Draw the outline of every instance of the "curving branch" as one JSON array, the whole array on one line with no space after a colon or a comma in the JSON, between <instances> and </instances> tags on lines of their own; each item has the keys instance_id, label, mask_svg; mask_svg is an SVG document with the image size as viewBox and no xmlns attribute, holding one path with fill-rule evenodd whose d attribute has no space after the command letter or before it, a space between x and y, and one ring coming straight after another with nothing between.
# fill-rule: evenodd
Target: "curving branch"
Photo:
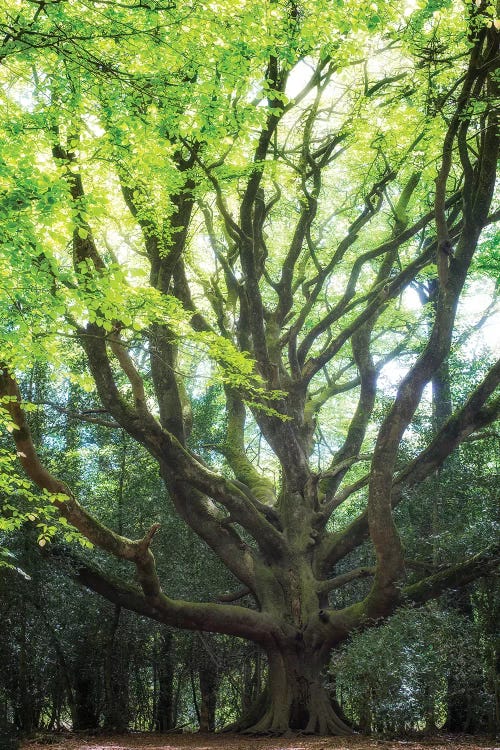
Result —
<instances>
[{"instance_id":1,"label":"curving branch","mask_svg":"<svg viewBox=\"0 0 500 750\"><path fill-rule=\"evenodd\" d=\"M120 429L120 425L113 420L98 416L93 416L99 414L107 414L106 410L102 409L89 409L79 412L75 412L51 401L44 401L42 402L37 402L39 405L48 406L60 414L64 415L71 419L97 425L106 427L112 429Z\"/></svg>"},{"instance_id":2,"label":"curving branch","mask_svg":"<svg viewBox=\"0 0 500 750\"><path fill-rule=\"evenodd\" d=\"M446 568L403 588L403 598L418 605L441 595L446 590L462 587L480 577L494 575L500 565L500 545L492 545L485 550L455 565Z\"/></svg>"},{"instance_id":3,"label":"curving branch","mask_svg":"<svg viewBox=\"0 0 500 750\"><path fill-rule=\"evenodd\" d=\"M159 528L158 524L153 525L140 540L131 540L116 533L102 524L80 505L68 486L48 471L41 462L33 442L31 434L21 403L21 396L16 382L6 367L2 365L0 377L0 397L3 401L3 406L16 426L12 433L20 462L29 478L41 489L49 493L53 503L64 518L94 544L114 556L134 563L145 596L155 598L160 594L161 590L150 546L154 535Z\"/></svg>"},{"instance_id":4,"label":"curving branch","mask_svg":"<svg viewBox=\"0 0 500 750\"><path fill-rule=\"evenodd\" d=\"M33 442L30 430L21 405L21 396L16 382L6 368L2 366L0 377L0 396L3 406L16 426L12 433L20 462L29 477L38 487L52 495L51 500L62 516L91 542L109 554L134 564L141 589L114 580L101 574L86 563L79 566L79 574L81 582L115 602L135 611L166 623L183 628L209 630L243 636L259 642L270 636L271 622L266 616L251 610L208 603L202 604L174 600L163 594L157 573L153 554L150 549L152 541L160 526L154 523L141 539L132 540L117 533L107 527L80 505L69 487L48 471L41 462Z\"/></svg>"},{"instance_id":5,"label":"curving branch","mask_svg":"<svg viewBox=\"0 0 500 750\"><path fill-rule=\"evenodd\" d=\"M368 516L370 535L377 556L377 570L373 587L368 597L369 607L382 613L400 599L398 583L405 574L401 543L392 515L392 489L395 463L401 439L415 412L425 386L437 371L449 353L457 306L470 264L489 211L495 183L495 168L499 147L497 116L491 118L483 142L479 160L483 167L480 173L480 184L466 188L476 187L481 193L483 201L479 208L470 211L465 203L463 225L458 238L456 256L444 265L439 256L443 254L442 242L448 242L448 229L440 226L440 212L444 206L444 198L440 210L436 205L436 216L438 235L438 270L441 282L433 327L427 344L423 352L401 383L396 399L379 432L373 456L368 503ZM481 38L471 51L471 66L476 77L478 57L483 50L483 41ZM447 153L445 149L440 179L447 176ZM458 122L462 112L463 103L460 97L455 112ZM454 136L454 118L447 131ZM485 54L487 58L492 52L488 49Z\"/></svg>"},{"instance_id":6,"label":"curving branch","mask_svg":"<svg viewBox=\"0 0 500 750\"><path fill-rule=\"evenodd\" d=\"M162 594L153 601L147 597L135 586L118 579L82 558L70 550L56 546L54 550L47 550L50 557L60 563L66 564L69 575L79 584L103 596L109 601L148 618L172 626L190 630L225 633L242 637L266 645L273 637L273 623L269 617L256 611L235 605L207 602L198 603L172 599Z\"/></svg>"},{"instance_id":7,"label":"curving branch","mask_svg":"<svg viewBox=\"0 0 500 750\"><path fill-rule=\"evenodd\" d=\"M233 518L253 536L262 551L271 559L286 554L285 538L260 510L258 500L252 502L247 491L204 467L182 444L183 432L178 436L162 427L147 407L143 381L119 335L119 322L109 337L98 324L88 323L85 329L79 329L80 341L85 351L98 393L103 405L120 425L143 445L161 463L163 475L173 495L173 486L180 487L182 483L189 485L191 491L196 490L218 501L227 508ZM83 260L90 262L99 274L105 267L97 249L90 226L86 225L84 237L75 229L73 236L74 260L77 273ZM107 350L108 345L114 354L131 385L135 406L128 405L118 389ZM78 173L71 171L68 166L66 176L73 201L80 201L84 196L83 184ZM157 363L158 357L152 359L152 370L156 375L158 391L162 392L165 376L164 366ZM74 165L75 156L57 145L55 151L58 158L68 165ZM163 416L163 421L168 424L170 418L175 416L166 411ZM197 530L204 538L202 526L193 518ZM161 342L157 330L154 341L158 347ZM166 410L165 398L159 398L160 405ZM167 368L171 379L175 379L171 368ZM222 544L215 545L223 555ZM181 408L179 396L176 407ZM215 548L213 539L208 543ZM182 490L182 497L187 494ZM181 417L179 413L176 424Z\"/></svg>"},{"instance_id":8,"label":"curving branch","mask_svg":"<svg viewBox=\"0 0 500 750\"><path fill-rule=\"evenodd\" d=\"M320 581L317 588L320 593L327 593L336 589L340 588L354 580L373 576L375 572L374 567L361 567L347 572L330 579Z\"/></svg>"},{"instance_id":9,"label":"curving branch","mask_svg":"<svg viewBox=\"0 0 500 750\"><path fill-rule=\"evenodd\" d=\"M481 577L495 575L500 563L500 545L492 545L480 553L462 562L431 575L414 584L402 588L400 600L401 603L409 602L418 605L438 597L447 590L462 587ZM321 645L318 641L318 648L329 648L333 642L337 644L347 639L352 634L353 629L362 630L373 626L379 619L372 609L370 599L364 602L351 605L341 610L326 609L320 610L317 617L320 621ZM362 577L360 573L353 578ZM343 577L339 576L337 580Z\"/></svg>"},{"instance_id":10,"label":"curving branch","mask_svg":"<svg viewBox=\"0 0 500 750\"><path fill-rule=\"evenodd\" d=\"M394 478L391 490L391 504L394 508L403 498L403 491L417 485L433 474L450 454L471 435L496 421L500 415L500 396L488 401L500 384L500 360L491 369L462 406L444 424L427 447ZM334 565L363 543L368 537L368 515L366 510L343 530L327 537L318 550L318 566L327 575ZM367 474L352 485L339 492L336 499L340 502L347 496L367 485L371 476Z\"/></svg>"}]
</instances>

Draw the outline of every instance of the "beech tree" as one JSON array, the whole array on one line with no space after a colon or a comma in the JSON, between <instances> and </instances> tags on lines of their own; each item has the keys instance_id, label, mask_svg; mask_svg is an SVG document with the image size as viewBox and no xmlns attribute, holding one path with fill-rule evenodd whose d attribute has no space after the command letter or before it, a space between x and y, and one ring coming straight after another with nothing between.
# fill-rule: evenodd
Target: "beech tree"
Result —
<instances>
[{"instance_id":1,"label":"beech tree","mask_svg":"<svg viewBox=\"0 0 500 750\"><path fill-rule=\"evenodd\" d=\"M2 452L4 492L23 494L32 508L6 506L11 524L27 520L38 524L40 545L50 547L56 508L68 540L76 536L135 567L135 581L116 578L82 559L74 565L78 581L116 604L171 626L240 636L262 646L268 661L268 687L239 727L254 732L350 733L321 682L332 651L352 634L389 616L403 603L421 603L491 572L498 561L498 548L488 544L453 565L432 571L408 562L392 512L470 436L491 424L499 414L500 363L491 359L465 398L456 395L452 413L435 422L434 436L409 458L401 446L419 412L428 408L426 385L443 386L450 349L466 346L483 321L466 315L467 299L479 294L490 311L498 263L494 199L498 146L498 10L486 2L418 0L400 6L356 0L282 0L191 2L22 1L2 9L2 258L1 392L4 419L27 477L43 492L38 496L14 472L10 456ZM217 602L179 601L162 589L154 559L155 518L140 540L126 538L90 513L66 484L34 440L18 384L34 361L46 361L53 378L70 378L88 390L88 408L76 416L88 422L123 429L152 455L177 512L233 574L236 589ZM191 400L218 382L222 425L202 455L193 448ZM338 610L328 594L362 577L371 582L366 596ZM372 545L374 565L335 572L364 543ZM414 304L417 287L425 305Z\"/></svg>"}]
</instances>

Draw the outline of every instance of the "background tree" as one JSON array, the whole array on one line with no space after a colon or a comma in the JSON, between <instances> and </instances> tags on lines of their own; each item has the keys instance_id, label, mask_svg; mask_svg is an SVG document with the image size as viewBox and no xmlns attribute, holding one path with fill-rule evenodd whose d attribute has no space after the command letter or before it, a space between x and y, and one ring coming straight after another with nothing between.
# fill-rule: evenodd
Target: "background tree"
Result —
<instances>
[{"instance_id":1,"label":"background tree","mask_svg":"<svg viewBox=\"0 0 500 750\"><path fill-rule=\"evenodd\" d=\"M435 426L435 435L409 455L401 441L418 425L427 384L440 377L452 347L462 345L468 299L483 282L486 296L493 292L491 231L498 150L498 18L487 3L382 7L355 0L340 5L309 0L301 4L282 2L193 4L184 9L166 5L74 4L22 5L18 15L5 10L3 204L2 374L0 392L21 465L63 518L96 547L135 567L136 585L122 566L115 576L82 559L74 577L115 604L175 627L239 636L263 647L268 659L268 684L264 698L240 727L275 733L295 729L341 734L350 730L334 709L321 677L332 651L353 633L391 615L403 603L422 603L491 571L498 560L496 547L468 549L454 565L407 579L405 553L393 511L409 492L430 477L466 438L492 423L498 414L500 365L489 358L466 394L458 393L453 414ZM51 375L66 374L89 392L82 417L109 430L119 427L155 460L177 513L225 565L242 587L223 603L191 601L163 591L151 547L159 526L156 510L138 539L119 521L106 522L102 499L81 498L36 448L16 381L34 360L48 363ZM203 392L206 412L214 398L224 413L210 427L210 440L201 442L196 405ZM371 583L358 600L337 608L334 591L362 577ZM415 310L408 289L431 278L433 309ZM369 538L371 564L338 571ZM398 383L392 393L379 376L384 367ZM44 546L57 528L45 522L39 540ZM69 346L79 345L78 366Z\"/></svg>"}]
</instances>

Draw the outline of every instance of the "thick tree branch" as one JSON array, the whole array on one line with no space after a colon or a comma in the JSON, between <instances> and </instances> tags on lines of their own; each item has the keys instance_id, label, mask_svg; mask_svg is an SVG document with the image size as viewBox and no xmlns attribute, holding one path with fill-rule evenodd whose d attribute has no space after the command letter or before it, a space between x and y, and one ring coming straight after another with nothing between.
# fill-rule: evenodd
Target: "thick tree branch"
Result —
<instances>
[{"instance_id":1,"label":"thick tree branch","mask_svg":"<svg viewBox=\"0 0 500 750\"><path fill-rule=\"evenodd\" d=\"M253 497L261 503L271 506L275 504L276 500L273 484L261 474L257 470L246 454L244 440L245 416L246 416L244 403L236 393L226 387L227 429L225 444L218 449L224 455L233 471L237 480L241 482L249 488Z\"/></svg>"},{"instance_id":2,"label":"thick tree branch","mask_svg":"<svg viewBox=\"0 0 500 750\"><path fill-rule=\"evenodd\" d=\"M494 575L500 564L500 545L493 545L482 552L462 562L433 574L415 583L403 588L403 598L416 604L421 604L442 594L445 590L460 588L480 577Z\"/></svg>"},{"instance_id":3,"label":"thick tree branch","mask_svg":"<svg viewBox=\"0 0 500 750\"><path fill-rule=\"evenodd\" d=\"M0 379L0 396L3 400L3 408L7 410L12 420L18 427L12 432L21 464L30 478L37 486L55 496L53 503L67 520L95 545L115 556L135 563L139 580L145 596L155 600L162 593L150 547L151 541L160 525L154 524L142 538L134 541L117 534L99 522L80 505L67 485L52 475L41 463L33 443L29 427L20 404L20 394L16 383L4 367ZM181 513L195 531L199 533L235 574L249 586L255 585L251 552L233 531L225 530L210 512L204 497L195 495L191 489L191 495L180 509ZM177 486L176 499L182 506L184 495L182 489Z\"/></svg>"},{"instance_id":4,"label":"thick tree branch","mask_svg":"<svg viewBox=\"0 0 500 750\"><path fill-rule=\"evenodd\" d=\"M63 517L95 545L115 556L135 563L139 579L146 597L157 597L161 591L150 546L153 537L159 527L158 523L153 525L143 538L133 541L114 532L96 519L80 505L67 485L51 474L41 462L34 445L29 427L21 405L21 397L17 384L6 368L2 367L0 377L0 396L3 401L2 406L9 414L16 427L12 433L20 462L30 479L41 489L49 493L53 502Z\"/></svg>"},{"instance_id":5,"label":"thick tree branch","mask_svg":"<svg viewBox=\"0 0 500 750\"><path fill-rule=\"evenodd\" d=\"M435 202L434 206L438 248L437 264L440 283L443 287L447 284L448 278L449 259L452 253L452 247L445 210L447 183L453 160L453 143L463 120L463 114L469 102L473 87L478 76L484 75L479 72L479 60L486 30L482 29L479 33L479 37L471 52L468 70L451 120L446 133L443 146L441 163L436 181ZM468 198L464 190L464 201L467 202ZM462 132L467 132L465 127Z\"/></svg>"},{"instance_id":6,"label":"thick tree branch","mask_svg":"<svg viewBox=\"0 0 500 750\"><path fill-rule=\"evenodd\" d=\"M482 188L484 203L479 210L471 215L464 209L464 225L459 237L456 258L444 276L440 268L441 282L434 324L425 350L403 380L393 405L380 430L375 447L371 473L368 506L370 536L375 548L377 559L377 571L373 587L366 604L375 610L389 606L400 596L396 583L403 575L404 568L402 550L397 530L392 517L392 502L391 498L394 467L401 439L420 401L423 389L448 355L458 300L465 281L466 275L481 232L488 215L495 182L495 167L490 163L497 159L499 138L497 126L492 124L484 141L481 159L487 163ZM477 51L474 47L471 56L471 65L475 64ZM447 175L446 152L443 157L443 174ZM456 110L458 118L461 113L463 104L459 100ZM438 225L438 253L443 249L439 243L440 231L444 231ZM441 264L438 258L438 271Z\"/></svg>"},{"instance_id":7,"label":"thick tree branch","mask_svg":"<svg viewBox=\"0 0 500 750\"><path fill-rule=\"evenodd\" d=\"M494 545L470 559L441 571L409 586L404 587L401 592L401 602L412 602L418 605L437 597L447 590L462 587L481 577L494 574L500 563L500 549L498 545ZM337 644L348 639L354 629L361 630L371 627L379 620L379 616L371 608L371 603L368 599L366 603L352 605L341 610L324 609L317 614L321 624L316 624L318 642L316 647L330 649L332 644Z\"/></svg>"},{"instance_id":8,"label":"thick tree branch","mask_svg":"<svg viewBox=\"0 0 500 750\"><path fill-rule=\"evenodd\" d=\"M242 637L264 645L271 639L274 625L268 616L240 606L207 602L198 603L172 599L162 594L153 600L148 598L136 587L114 577L69 551L56 549L53 556L68 563L69 574L80 584L103 596L109 601L146 617L171 626L192 630L224 633Z\"/></svg>"},{"instance_id":9,"label":"thick tree branch","mask_svg":"<svg viewBox=\"0 0 500 750\"><path fill-rule=\"evenodd\" d=\"M462 408L446 422L426 449L404 469L397 476L394 483L394 488L396 492L405 487L410 487L419 483L432 474L438 468L457 446L478 430L494 422L500 414L500 396L493 400L488 405L483 406L488 397L493 394L500 382L500 362L497 362L480 385L469 398Z\"/></svg>"},{"instance_id":10,"label":"thick tree branch","mask_svg":"<svg viewBox=\"0 0 500 750\"><path fill-rule=\"evenodd\" d=\"M181 478L195 488L225 505L235 520L252 534L263 551L269 555L284 554L284 539L280 533L264 516L237 485L217 475L201 465L183 446L175 435L163 429L147 408L142 379L116 331L108 338L98 325L89 323L85 331L80 331L80 339L87 355L91 371L102 403L122 427L143 444L162 465L168 464L170 468L165 474L170 487ZM97 272L103 271L104 265L95 245L90 227L86 227L85 237L81 237L76 228L73 237L74 253L77 272L81 261L90 260ZM119 393L106 349L107 342L110 346L131 384L135 403L133 408L128 405ZM78 174L68 171L68 178L73 199L78 200L84 197L83 186ZM58 157L72 163L74 156L62 150Z\"/></svg>"},{"instance_id":11,"label":"thick tree branch","mask_svg":"<svg viewBox=\"0 0 500 750\"><path fill-rule=\"evenodd\" d=\"M401 501L404 489L414 487L432 474L457 447L470 435L496 421L500 414L500 396L486 404L500 382L500 363L497 362L461 408L443 425L427 448L395 477L391 493L391 502L393 507ZM363 543L368 537L367 511L365 511L344 530L326 538L318 551L318 567L327 574L331 567ZM368 474L344 490L350 494L366 485L370 479Z\"/></svg>"}]
</instances>

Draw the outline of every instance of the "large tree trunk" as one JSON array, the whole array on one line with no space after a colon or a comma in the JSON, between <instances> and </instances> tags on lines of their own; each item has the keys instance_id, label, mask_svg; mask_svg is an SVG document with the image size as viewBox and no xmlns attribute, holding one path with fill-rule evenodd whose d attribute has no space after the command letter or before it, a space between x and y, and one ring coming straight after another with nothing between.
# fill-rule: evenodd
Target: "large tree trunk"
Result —
<instances>
[{"instance_id":1,"label":"large tree trunk","mask_svg":"<svg viewBox=\"0 0 500 750\"><path fill-rule=\"evenodd\" d=\"M309 649L303 649L298 653L293 647L288 650L268 649L268 682L265 701L260 701L263 708L260 718L243 731L251 733L283 734L289 732L297 732L342 735L352 734L352 729L337 715L327 691L322 682L321 671L322 666Z\"/></svg>"}]
</instances>

